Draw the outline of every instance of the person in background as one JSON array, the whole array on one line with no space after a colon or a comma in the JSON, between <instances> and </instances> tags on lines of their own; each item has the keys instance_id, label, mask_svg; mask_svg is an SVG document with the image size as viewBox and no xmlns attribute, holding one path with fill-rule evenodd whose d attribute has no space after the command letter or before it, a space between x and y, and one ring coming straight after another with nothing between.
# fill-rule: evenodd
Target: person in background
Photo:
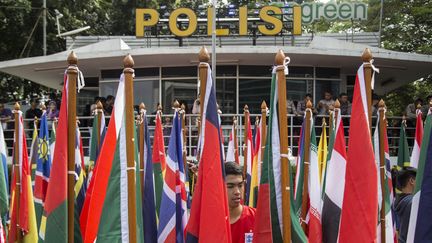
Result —
<instances>
[{"instance_id":1,"label":"person in background","mask_svg":"<svg viewBox=\"0 0 432 243\"><path fill-rule=\"evenodd\" d=\"M192 113L193 114L199 114L200 112L200 96L199 93L197 99L196 98L193 104Z\"/></svg>"},{"instance_id":2,"label":"person in background","mask_svg":"<svg viewBox=\"0 0 432 243\"><path fill-rule=\"evenodd\" d=\"M428 113L430 107L429 105L431 101L432 103L432 95L428 95L430 96L427 96L425 104L423 105L421 109L423 114L423 119L425 119Z\"/></svg>"},{"instance_id":3,"label":"person in background","mask_svg":"<svg viewBox=\"0 0 432 243\"><path fill-rule=\"evenodd\" d=\"M416 170L411 167L407 167L399 171L397 177L397 187L402 193L398 195L393 205L399 224L399 231L398 242L405 243L406 241L408 230L408 224L409 226L411 208L413 197L413 192L415 187L416 181Z\"/></svg>"},{"instance_id":4,"label":"person in background","mask_svg":"<svg viewBox=\"0 0 432 243\"><path fill-rule=\"evenodd\" d=\"M51 120L55 120L54 119L59 117L59 110L57 109L57 105L55 101L50 101L48 107L47 115L47 119L53 121Z\"/></svg>"},{"instance_id":5,"label":"person in background","mask_svg":"<svg viewBox=\"0 0 432 243\"><path fill-rule=\"evenodd\" d=\"M380 100L380 97L377 95L373 94L372 97L372 104L371 108L372 112L372 116L375 117L377 116L378 109L378 107L379 109L378 104ZM375 124L374 121L373 124Z\"/></svg>"},{"instance_id":6,"label":"person in background","mask_svg":"<svg viewBox=\"0 0 432 243\"><path fill-rule=\"evenodd\" d=\"M11 126L9 126L8 127L7 122L12 119L12 111L8 108L5 107L3 103L0 103L0 120L3 130L7 130L6 129Z\"/></svg>"},{"instance_id":7,"label":"person in background","mask_svg":"<svg viewBox=\"0 0 432 243\"><path fill-rule=\"evenodd\" d=\"M229 208L231 229L232 241L233 243L237 243L252 242L253 235L253 231L255 220L256 209L242 204L243 198L244 193L245 181L243 177L243 170L241 166L234 162L225 162L225 172L226 176L225 180L227 191L228 204Z\"/></svg>"},{"instance_id":8,"label":"person in background","mask_svg":"<svg viewBox=\"0 0 432 243\"><path fill-rule=\"evenodd\" d=\"M287 114L294 114L296 117L298 114L297 110L293 101L289 99L287 99L286 103L287 101L286 107L287 105Z\"/></svg>"},{"instance_id":9,"label":"person in background","mask_svg":"<svg viewBox=\"0 0 432 243\"><path fill-rule=\"evenodd\" d=\"M406 116L407 118L411 120L415 120L417 116L416 115L417 106L419 105L422 106L423 104L423 100L421 98L417 98L414 102L415 103L408 104L408 105L405 110Z\"/></svg>"},{"instance_id":10,"label":"person in background","mask_svg":"<svg viewBox=\"0 0 432 243\"><path fill-rule=\"evenodd\" d=\"M105 115L110 116L112 112L115 100L115 97L111 95L108 95L106 99L106 106L104 107L105 111Z\"/></svg>"},{"instance_id":11,"label":"person in background","mask_svg":"<svg viewBox=\"0 0 432 243\"><path fill-rule=\"evenodd\" d=\"M348 95L345 93L341 93L339 96L340 107L341 115L351 115L351 104L349 100L348 99Z\"/></svg>"},{"instance_id":12,"label":"person in background","mask_svg":"<svg viewBox=\"0 0 432 243\"><path fill-rule=\"evenodd\" d=\"M317 110L320 112L317 114L322 115L328 115L331 108L334 107L334 102L336 102L332 99L332 95L329 91L325 91L327 92L324 92L324 99L320 100L317 105Z\"/></svg>"},{"instance_id":13,"label":"person in background","mask_svg":"<svg viewBox=\"0 0 432 243\"><path fill-rule=\"evenodd\" d=\"M35 117L40 118L42 115L42 110L38 108L38 103L35 99L31 100L31 106L25 113L25 118L28 119L34 119ZM28 127L29 129L33 129L34 127L34 122L30 121L28 123Z\"/></svg>"},{"instance_id":14,"label":"person in background","mask_svg":"<svg viewBox=\"0 0 432 243\"><path fill-rule=\"evenodd\" d=\"M298 102L297 105L297 114L301 116L304 116L306 108L306 105L308 101L311 101L312 105L312 110L315 115L316 113L316 111L313 105L312 95L309 93L307 93L304 98L304 100Z\"/></svg>"}]
</instances>

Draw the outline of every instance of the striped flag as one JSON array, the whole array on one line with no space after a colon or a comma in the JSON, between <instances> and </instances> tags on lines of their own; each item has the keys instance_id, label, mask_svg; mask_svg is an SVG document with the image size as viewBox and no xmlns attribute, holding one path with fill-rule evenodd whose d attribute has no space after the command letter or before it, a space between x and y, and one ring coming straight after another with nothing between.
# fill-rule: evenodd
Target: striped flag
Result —
<instances>
[{"instance_id":1,"label":"striped flag","mask_svg":"<svg viewBox=\"0 0 432 243\"><path fill-rule=\"evenodd\" d=\"M403 167L410 166L410 160L409 149L407 140L406 129L406 123L404 120L401 124L399 137L398 150L397 167L400 171Z\"/></svg>"},{"instance_id":2,"label":"striped flag","mask_svg":"<svg viewBox=\"0 0 432 243\"><path fill-rule=\"evenodd\" d=\"M165 147L164 142L163 131L161 119L161 114L157 111L156 118L156 123L154 135L153 140L153 144L152 157L154 177L154 183L156 202L156 211L159 216L161 201L163 186L163 179L166 167L166 162Z\"/></svg>"},{"instance_id":3,"label":"striped flag","mask_svg":"<svg viewBox=\"0 0 432 243\"><path fill-rule=\"evenodd\" d=\"M30 166L32 182L32 186L34 186L35 182L35 175L37 167L37 161L39 156L38 151L39 138L38 133L37 125L37 121L35 119L33 127L32 141L30 149L30 155L29 153L30 159Z\"/></svg>"},{"instance_id":4,"label":"striped flag","mask_svg":"<svg viewBox=\"0 0 432 243\"><path fill-rule=\"evenodd\" d=\"M5 226L6 224L7 213L9 209L9 197L8 193L9 187L8 170L7 163L7 149L6 144L4 138L3 129L1 125L0 127L0 163L1 161L0 168L0 218L1 218L0 222L0 226ZM2 228L2 232L0 232L3 236L5 236L5 232L4 228ZM0 241L1 242L6 242L4 241ZM5 238L2 239L5 240Z\"/></svg>"},{"instance_id":5,"label":"striped flag","mask_svg":"<svg viewBox=\"0 0 432 243\"><path fill-rule=\"evenodd\" d=\"M363 63L358 70L355 83L350 124L346 171L345 178L345 187L340 227L339 241L344 242L372 242L376 240L376 226L378 221L377 200L378 202L377 181L377 171L373 149L369 120L368 116L370 107L368 107L365 80L364 76ZM374 79L372 75L372 84Z\"/></svg>"},{"instance_id":6,"label":"striped flag","mask_svg":"<svg viewBox=\"0 0 432 243\"><path fill-rule=\"evenodd\" d=\"M43 207L45 200L49 180L50 176L51 166L51 155L49 145L50 138L49 136L47 116L46 111L44 111L40 119L40 130L38 144L38 153L36 173L35 180L35 186L34 199L35 203L36 219L38 227L40 229L40 223L43 211Z\"/></svg>"},{"instance_id":7,"label":"striped flag","mask_svg":"<svg viewBox=\"0 0 432 243\"><path fill-rule=\"evenodd\" d=\"M301 128L300 132L300 136L298 144L298 155L296 159L296 171L294 181L294 188L293 193L294 197L293 200L295 215L299 217L300 219L301 215L302 199L303 195L304 171L304 159L305 137L305 123L306 119L303 119L302 127Z\"/></svg>"},{"instance_id":8,"label":"striped flag","mask_svg":"<svg viewBox=\"0 0 432 243\"><path fill-rule=\"evenodd\" d=\"M338 112L337 121L335 125L334 138L334 144L330 153L330 158L327 164L326 176L323 199L322 219L323 233L323 241L333 243L338 241L339 229L343 199L345 184L345 178L347 158L346 151L345 138L343 124L341 120L340 112Z\"/></svg>"},{"instance_id":9,"label":"striped flag","mask_svg":"<svg viewBox=\"0 0 432 243\"><path fill-rule=\"evenodd\" d=\"M258 243L265 242L283 242L282 227L282 198L280 162L281 162L279 134L278 109L278 87L276 71L274 70L272 75L271 88L271 98L269 120L267 132L266 146L262 166L256 215L253 241ZM291 215L291 232L292 242L307 242L307 239L299 223L299 219L295 213L295 204L291 203L290 213ZM290 194L290 199L293 203L294 194Z\"/></svg>"},{"instance_id":10,"label":"striped flag","mask_svg":"<svg viewBox=\"0 0 432 243\"><path fill-rule=\"evenodd\" d=\"M52 125L52 129L50 135L49 145L50 151L51 156L53 157L55 148L56 136L56 129L55 122L53 122Z\"/></svg>"},{"instance_id":11,"label":"striped flag","mask_svg":"<svg viewBox=\"0 0 432 243\"><path fill-rule=\"evenodd\" d=\"M95 162L96 162L99 155L100 150L103 143L104 137L106 130L105 117L103 112L99 113L100 112L95 112L95 114L93 120L93 125L91 133L90 143L89 154L89 162L88 171L87 184L89 184L91 180L93 174L93 170L95 166ZM100 114L100 129L98 123L99 115ZM99 137L99 142L98 140Z\"/></svg>"},{"instance_id":12,"label":"striped flag","mask_svg":"<svg viewBox=\"0 0 432 243\"><path fill-rule=\"evenodd\" d=\"M258 126L257 124L255 127L255 139L254 148L253 158L252 173L250 187L250 192L249 201L247 202L249 207L256 207L257 198L258 194L258 187L260 182L261 158L261 119Z\"/></svg>"},{"instance_id":13,"label":"striped flag","mask_svg":"<svg viewBox=\"0 0 432 243\"><path fill-rule=\"evenodd\" d=\"M75 156L75 166L76 180L74 189L75 193L76 202L75 205L75 209L79 216L80 215L82 210L86 193L87 188L87 184L85 171L83 147L82 143L81 134L78 125L76 127Z\"/></svg>"},{"instance_id":14,"label":"striped flag","mask_svg":"<svg viewBox=\"0 0 432 243\"><path fill-rule=\"evenodd\" d=\"M198 180L195 187L190 214L189 222L186 228L186 242L231 242L231 236L226 188L224 176L224 164L222 156L221 148L219 124L218 119L215 88L212 77L210 66L206 64L208 68L203 107L200 138L200 158L198 176Z\"/></svg>"},{"instance_id":15,"label":"striped flag","mask_svg":"<svg viewBox=\"0 0 432 243\"><path fill-rule=\"evenodd\" d=\"M3 218L0 214L0 243L4 243L8 241L6 241L7 237L6 239L6 233L4 229L4 225L5 225L3 222Z\"/></svg>"},{"instance_id":16,"label":"striped flag","mask_svg":"<svg viewBox=\"0 0 432 243\"><path fill-rule=\"evenodd\" d=\"M318 156L319 168L319 172L320 184L323 185L323 183L325 172L327 166L326 165L328 152L327 141L326 124L324 119L322 126L322 133L321 133L319 142L318 147Z\"/></svg>"},{"instance_id":17,"label":"striped flag","mask_svg":"<svg viewBox=\"0 0 432 243\"><path fill-rule=\"evenodd\" d=\"M11 193L10 224L11 226L9 230L9 242L12 243L16 241L17 233L20 234L17 230L21 231L24 236L22 237L23 242L37 242L37 229L32 186L30 165L27 153L27 148L26 139L23 122L22 112L17 110L18 114L18 134L15 134L14 138L14 142L17 146L14 147L14 155L17 149L18 158L14 156L13 161L19 166L19 174L13 173L11 187ZM19 181L20 188L15 187L18 179ZM19 202L17 200L19 194ZM17 208L18 204L20 208Z\"/></svg>"},{"instance_id":18,"label":"striped flag","mask_svg":"<svg viewBox=\"0 0 432 243\"><path fill-rule=\"evenodd\" d=\"M390 167L390 159L388 141L387 130L386 125L384 126L383 137L380 137L380 115L378 111L377 125L375 129L374 136L374 148L376 161L377 165L378 185L378 208L380 213L381 208L384 207L385 213L385 242L395 242L396 236L395 223L393 219L392 211L391 206L393 202L394 198L392 181ZM380 179L382 175L380 174L381 170L380 167L381 163L380 158L380 139L384 140L384 160L385 172L384 179L385 183L382 185ZM381 241L381 220L379 220L377 227L377 241ZM384 186L384 195L382 195L382 186ZM381 204L384 200L384 205Z\"/></svg>"},{"instance_id":19,"label":"striped flag","mask_svg":"<svg viewBox=\"0 0 432 243\"><path fill-rule=\"evenodd\" d=\"M411 157L411 161L410 166L416 168L417 168L419 163L420 153L423 137L423 132L424 134L423 127L422 113L419 108L418 110L417 108L416 115L417 113L416 126L415 137L414 144Z\"/></svg>"},{"instance_id":20,"label":"striped flag","mask_svg":"<svg viewBox=\"0 0 432 243\"><path fill-rule=\"evenodd\" d=\"M81 215L81 223L85 223L83 227L84 242L92 243L96 241L101 242L129 242L129 236L128 212L127 177L126 144L125 109L125 79L122 73L120 79L113 111L102 147L93 174L93 178L91 182L85 199L84 208L86 208ZM142 214L137 214L136 223L137 241L141 242L143 238ZM136 202L137 212L141 212L141 190L137 189ZM139 189L140 185L139 173L136 173L136 185ZM137 161L137 148L135 145L135 161ZM139 163L136 163L135 171L139 171ZM86 217L86 221L82 220Z\"/></svg>"},{"instance_id":21,"label":"striped flag","mask_svg":"<svg viewBox=\"0 0 432 243\"><path fill-rule=\"evenodd\" d=\"M167 154L166 165L161 203L160 220L158 234L158 242L184 242L184 232L188 219L187 204L186 202L187 198L185 184L185 178L183 156L183 141L181 133L181 121L177 110L176 109L173 119L173 126L171 132Z\"/></svg>"},{"instance_id":22,"label":"striped flag","mask_svg":"<svg viewBox=\"0 0 432 243\"><path fill-rule=\"evenodd\" d=\"M156 211L155 196L154 185L153 166L150 141L150 137L147 118L146 114L144 113L143 117L145 138L144 136L144 148L142 151L144 151L144 185L140 185L144 187L143 204L142 210L144 229L144 242L157 242L157 234ZM141 133L140 136L143 136Z\"/></svg>"},{"instance_id":23,"label":"striped flag","mask_svg":"<svg viewBox=\"0 0 432 243\"><path fill-rule=\"evenodd\" d=\"M247 139L245 143L246 147L245 146L246 152L246 156L244 159L244 165L245 171L244 171L246 182L245 199L246 205L249 201L249 197L251 188L251 182L252 172L253 162L254 152L252 136L252 131L250 122L250 118L247 125L246 123L246 129Z\"/></svg>"},{"instance_id":24,"label":"striped flag","mask_svg":"<svg viewBox=\"0 0 432 243\"><path fill-rule=\"evenodd\" d=\"M229 162L235 162L239 163L238 146L238 144L236 144L237 139L233 136L235 136L235 124L233 124L231 130L229 137L228 147L227 149L226 160L224 161Z\"/></svg>"},{"instance_id":25,"label":"striped flag","mask_svg":"<svg viewBox=\"0 0 432 243\"><path fill-rule=\"evenodd\" d=\"M423 139L421 144L421 148L416 178L416 184L414 189L411 210L407 239L407 242L429 242L432 238L432 223L431 219L432 211L432 157L432 114L430 113L431 109L430 108L426 119Z\"/></svg>"}]
</instances>

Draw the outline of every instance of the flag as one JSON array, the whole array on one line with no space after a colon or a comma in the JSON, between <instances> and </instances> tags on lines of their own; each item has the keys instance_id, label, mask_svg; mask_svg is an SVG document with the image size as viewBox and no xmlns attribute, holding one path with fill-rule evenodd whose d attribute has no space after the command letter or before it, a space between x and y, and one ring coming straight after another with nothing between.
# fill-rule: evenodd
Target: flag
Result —
<instances>
[{"instance_id":1,"label":"flag","mask_svg":"<svg viewBox=\"0 0 432 243\"><path fill-rule=\"evenodd\" d=\"M374 136L374 148L376 161L377 165L378 185L378 204L379 214L382 207L384 207L385 217L385 242L395 242L396 236L395 223L393 219L392 211L391 206L394 200L392 180L391 176L390 165L390 159L388 142L387 129L387 124L384 125L383 137L380 136L380 115L378 111L377 125L375 129ZM382 175L381 174L380 142L381 140L383 140L384 146L384 159L385 175ZM377 227L377 242L381 240L381 220L379 220ZM384 176L384 185L381 185L380 176ZM384 195L382 195L382 186L384 186ZM384 200L384 206L382 203Z\"/></svg>"},{"instance_id":2,"label":"flag","mask_svg":"<svg viewBox=\"0 0 432 243\"><path fill-rule=\"evenodd\" d=\"M7 213L9 209L9 193L8 195L9 185L8 171L7 162L7 149L6 144L4 138L3 129L1 125L0 128L0 163L1 161L0 170L0 218L1 218L0 222L0 226L5 226L6 225L6 221ZM4 236L5 231L3 227L1 232L0 233ZM2 241L0 242L4 242L6 241Z\"/></svg>"},{"instance_id":3,"label":"flag","mask_svg":"<svg viewBox=\"0 0 432 243\"><path fill-rule=\"evenodd\" d=\"M85 242L93 242L97 240L99 242L129 242L128 205L128 191L126 151L125 102L125 81L123 73L120 79L113 111L106 134L93 174L93 178L87 191L84 205L80 220ZM139 173L136 173L136 204L137 212L141 212L141 194ZM136 223L137 241L141 242L143 238L142 214L136 214ZM138 161L137 154L137 146L135 146L135 161ZM139 171L139 163L135 163L135 171Z\"/></svg>"},{"instance_id":4,"label":"flag","mask_svg":"<svg viewBox=\"0 0 432 243\"><path fill-rule=\"evenodd\" d=\"M323 242L337 242L339 233L339 229L343 199L345 184L346 165L347 161L345 138L343 124L341 120L340 112L338 112L337 121L335 125L334 138L330 140L334 140L333 146L330 152L330 158L327 164L327 168L325 178L325 182L323 200L322 218L323 234Z\"/></svg>"},{"instance_id":5,"label":"flag","mask_svg":"<svg viewBox=\"0 0 432 243\"><path fill-rule=\"evenodd\" d=\"M325 120L323 120L322 129L322 133L321 133L319 142L318 147L318 156L319 168L319 172L320 184L323 185L324 178L325 172L327 166L326 166L328 151L327 142L326 125Z\"/></svg>"},{"instance_id":6,"label":"flag","mask_svg":"<svg viewBox=\"0 0 432 243\"><path fill-rule=\"evenodd\" d=\"M345 179L345 189L344 193L339 238L340 242L372 242L376 240L376 226L378 221L377 192L377 171L373 149L369 120L368 116L370 107L368 107L363 65L358 69L357 73L352 105L352 111L350 123L346 170ZM374 79L372 75L372 84Z\"/></svg>"},{"instance_id":7,"label":"flag","mask_svg":"<svg viewBox=\"0 0 432 243\"><path fill-rule=\"evenodd\" d=\"M104 137L106 130L105 117L103 112L99 113L99 112L96 111L93 120L93 125L91 133L90 141L89 156L89 162L88 169L87 184L89 184L91 180L93 174L93 170L96 162L99 155L100 150L103 143ZM98 122L99 116L100 113L100 127L99 126ZM99 142L98 140L99 137Z\"/></svg>"},{"instance_id":8,"label":"flag","mask_svg":"<svg viewBox=\"0 0 432 243\"><path fill-rule=\"evenodd\" d=\"M186 242L231 242L231 236L228 205L226 188L224 176L224 164L222 156L219 125L217 113L216 94L211 72L210 65L206 64L208 69L203 106L200 138L200 158L198 175L198 179L195 188L190 214L189 222L186 228Z\"/></svg>"},{"instance_id":9,"label":"flag","mask_svg":"<svg viewBox=\"0 0 432 243\"><path fill-rule=\"evenodd\" d=\"M282 191L281 187L280 152L278 109L278 89L276 71L273 70L271 85L271 98L269 120L267 131L267 136L263 162L262 165L260 182L254 231L253 242L282 242L283 238L282 231ZM291 218L291 234L292 242L307 242L307 239L299 223L299 219L295 213L293 201L293 192L290 196L291 204L290 212Z\"/></svg>"},{"instance_id":10,"label":"flag","mask_svg":"<svg viewBox=\"0 0 432 243\"><path fill-rule=\"evenodd\" d=\"M261 157L261 119L258 125L255 126L255 137L253 157L252 169L252 173L250 185L250 192L249 201L247 202L249 207L256 207L257 198L258 192L259 181L260 177Z\"/></svg>"},{"instance_id":11,"label":"flag","mask_svg":"<svg viewBox=\"0 0 432 243\"><path fill-rule=\"evenodd\" d=\"M401 124L399 138L398 149L397 166L399 170L406 166L410 166L410 160L409 149L407 140L406 129L406 123L403 121Z\"/></svg>"},{"instance_id":12,"label":"flag","mask_svg":"<svg viewBox=\"0 0 432 243\"><path fill-rule=\"evenodd\" d=\"M79 215L80 215L82 210L86 193L87 188L87 184L85 171L83 147L82 143L81 134L79 130L78 124L77 123L76 129L75 152L75 172L76 180L74 188L76 201L75 205L75 209L78 214Z\"/></svg>"},{"instance_id":13,"label":"flag","mask_svg":"<svg viewBox=\"0 0 432 243\"><path fill-rule=\"evenodd\" d=\"M235 124L233 124L231 130L229 137L228 147L227 149L226 162L235 162L239 164L239 160L238 147L237 140L235 137Z\"/></svg>"},{"instance_id":14,"label":"flag","mask_svg":"<svg viewBox=\"0 0 432 243\"><path fill-rule=\"evenodd\" d=\"M308 208L308 228L308 238L309 242L313 242L322 243L322 227L321 223L322 207L321 194L320 173L319 169L320 167L320 163L318 159L318 151L316 143L316 136L314 127L313 122L312 113L311 116L311 130L308 135L310 136L310 160L308 184L309 203ZM325 132L325 126L324 129Z\"/></svg>"},{"instance_id":15,"label":"flag","mask_svg":"<svg viewBox=\"0 0 432 243\"><path fill-rule=\"evenodd\" d=\"M416 168L418 167L419 160L421 147L423 138L423 126L422 113L419 108L418 110L417 108L416 114L417 114L415 135L414 144L411 157L411 161L410 166Z\"/></svg>"},{"instance_id":16,"label":"flag","mask_svg":"<svg viewBox=\"0 0 432 243\"><path fill-rule=\"evenodd\" d=\"M150 137L147 118L146 114L143 115L144 128L144 147L142 151L144 151L144 185L140 185L144 187L143 204L142 210L144 230L144 242L157 242L157 234L156 213L155 196L154 185L153 166L151 150L150 146ZM143 136L141 133L140 136Z\"/></svg>"},{"instance_id":17,"label":"flag","mask_svg":"<svg viewBox=\"0 0 432 243\"><path fill-rule=\"evenodd\" d=\"M416 184L414 189L411 210L408 232L407 238L407 242L429 242L432 238L432 223L431 219L432 211L432 170L432 132L431 134L432 126L432 116L430 113L431 109L430 108L426 120L424 130L424 134L421 145L420 158L419 156L416 180Z\"/></svg>"},{"instance_id":18,"label":"flag","mask_svg":"<svg viewBox=\"0 0 432 243\"><path fill-rule=\"evenodd\" d=\"M6 234L4 228L3 218L0 214L0 243L5 243L6 241Z\"/></svg>"},{"instance_id":19,"label":"flag","mask_svg":"<svg viewBox=\"0 0 432 243\"><path fill-rule=\"evenodd\" d=\"M246 156L244 159L244 166L245 170L244 171L246 182L245 193L245 197L244 197L246 204L248 204L251 187L251 182L252 172L254 152L252 137L252 131L250 121L250 119L248 119L248 123L246 125L246 129L247 139L245 142Z\"/></svg>"},{"instance_id":20,"label":"flag","mask_svg":"<svg viewBox=\"0 0 432 243\"><path fill-rule=\"evenodd\" d=\"M9 232L9 242L15 242L17 234L21 234L17 230L21 231L23 235L23 242L37 242L37 230L35 212L32 188L31 173L29 159L27 153L27 149L26 138L24 129L22 111L18 111L18 134L15 134L14 139L14 155L18 153L18 157L13 157L14 164L18 165L18 175L15 170L12 175L11 194L10 223L11 226ZM20 187L17 188L17 182L19 182ZM20 208L17 208L18 204Z\"/></svg>"},{"instance_id":21,"label":"flag","mask_svg":"<svg viewBox=\"0 0 432 243\"><path fill-rule=\"evenodd\" d=\"M40 228L40 223L43 211L43 207L45 200L50 175L51 165L51 155L49 145L50 138L49 136L47 116L46 111L44 111L40 119L40 130L38 142L38 154L36 171L35 182L35 186L34 199L35 203L36 219L38 228Z\"/></svg>"},{"instance_id":22,"label":"flag","mask_svg":"<svg viewBox=\"0 0 432 243\"><path fill-rule=\"evenodd\" d=\"M158 242L184 242L184 232L187 222L187 208L186 203L187 197L186 193L183 154L183 141L181 131L181 121L177 110L176 109L173 119L173 124L171 132L167 154L166 165L161 203L161 210L159 213L159 219Z\"/></svg>"},{"instance_id":23,"label":"flag","mask_svg":"<svg viewBox=\"0 0 432 243\"><path fill-rule=\"evenodd\" d=\"M52 129L50 135L49 146L51 157L53 158L55 148L56 134L56 129L55 122L53 122L52 125Z\"/></svg>"},{"instance_id":24,"label":"flag","mask_svg":"<svg viewBox=\"0 0 432 243\"><path fill-rule=\"evenodd\" d=\"M304 162L305 134L306 119L303 119L302 128L301 126L300 132L300 136L298 144L298 155L296 159L296 171L294 181L293 200L293 204L295 215L300 218L301 216L301 212L303 192L304 174Z\"/></svg>"},{"instance_id":25,"label":"flag","mask_svg":"<svg viewBox=\"0 0 432 243\"><path fill-rule=\"evenodd\" d=\"M32 186L34 186L35 182L35 176L37 164L38 156L38 144L39 138L38 134L37 123L36 118L34 121L33 130L32 141L30 149L30 166L32 182Z\"/></svg>"},{"instance_id":26,"label":"flag","mask_svg":"<svg viewBox=\"0 0 432 243\"><path fill-rule=\"evenodd\" d=\"M156 115L156 123L154 135L152 155L153 168L154 176L156 204L156 211L159 216L161 201L163 186L163 177L165 172L166 166L166 162L165 149L163 133L161 118L161 114L158 112Z\"/></svg>"}]
</instances>

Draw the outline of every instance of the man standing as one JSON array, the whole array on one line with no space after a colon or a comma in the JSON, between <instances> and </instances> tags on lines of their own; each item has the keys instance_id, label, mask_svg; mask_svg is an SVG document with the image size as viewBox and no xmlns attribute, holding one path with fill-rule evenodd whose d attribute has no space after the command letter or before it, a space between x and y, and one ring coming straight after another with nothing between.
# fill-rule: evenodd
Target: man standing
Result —
<instances>
[{"instance_id":1,"label":"man standing","mask_svg":"<svg viewBox=\"0 0 432 243\"><path fill-rule=\"evenodd\" d=\"M226 180L225 178L228 197L228 203L230 214L230 219L232 239L232 243L237 243L252 242L253 236L253 231L255 219L256 209L249 207L245 205L242 205L244 193L245 181L243 177L243 171L241 167L237 163L233 162L227 162L225 165Z\"/></svg>"},{"instance_id":2,"label":"man standing","mask_svg":"<svg viewBox=\"0 0 432 243\"><path fill-rule=\"evenodd\" d=\"M342 93L339 95L340 107L341 115L350 115L351 113L351 104L349 100L348 99L348 95L346 93Z\"/></svg>"},{"instance_id":3,"label":"man standing","mask_svg":"<svg viewBox=\"0 0 432 243\"><path fill-rule=\"evenodd\" d=\"M31 100L31 107L26 111L25 116L26 119L35 119L35 117L40 118L42 114L42 110L38 108L38 103L35 99ZM28 125L29 129L33 129L34 127L34 122L30 121L29 120Z\"/></svg>"},{"instance_id":4,"label":"man standing","mask_svg":"<svg viewBox=\"0 0 432 243\"><path fill-rule=\"evenodd\" d=\"M319 115L324 115L329 114L329 111L331 107L334 107L334 102L336 102L332 99L332 95L329 91L325 91L327 92L324 92L324 99L320 100L317 106L318 112L319 110Z\"/></svg>"},{"instance_id":5,"label":"man standing","mask_svg":"<svg viewBox=\"0 0 432 243\"><path fill-rule=\"evenodd\" d=\"M398 228L399 233L398 242L405 243L406 241L408 231L408 227L410 219L410 215L413 196L412 194L414 190L416 181L416 170L411 167L407 167L402 170L398 172L397 181L397 188L402 192L395 201L393 206L396 213L399 224L399 230Z\"/></svg>"}]
</instances>

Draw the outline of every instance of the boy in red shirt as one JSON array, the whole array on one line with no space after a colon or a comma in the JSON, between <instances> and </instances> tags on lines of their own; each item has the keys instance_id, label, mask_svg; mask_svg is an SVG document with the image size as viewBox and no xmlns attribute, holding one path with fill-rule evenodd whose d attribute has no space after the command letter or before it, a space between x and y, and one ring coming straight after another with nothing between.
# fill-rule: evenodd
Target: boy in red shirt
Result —
<instances>
[{"instance_id":1,"label":"boy in red shirt","mask_svg":"<svg viewBox=\"0 0 432 243\"><path fill-rule=\"evenodd\" d=\"M243 175L243 171L241 167L237 163L233 162L226 162L225 165L225 169L226 179L225 179L228 197L228 204L230 212L230 219L232 239L232 243L247 243L252 242L253 236L253 231L255 219L255 215L256 209L241 204L243 201L245 182Z\"/></svg>"}]
</instances>

